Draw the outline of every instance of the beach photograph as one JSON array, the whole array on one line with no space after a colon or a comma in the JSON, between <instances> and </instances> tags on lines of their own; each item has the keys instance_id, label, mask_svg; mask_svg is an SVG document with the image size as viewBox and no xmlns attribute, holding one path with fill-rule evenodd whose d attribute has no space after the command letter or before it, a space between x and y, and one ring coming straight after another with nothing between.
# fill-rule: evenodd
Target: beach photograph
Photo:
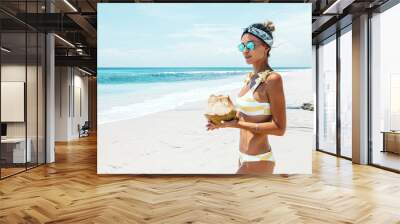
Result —
<instances>
[{"instance_id":1,"label":"beach photograph","mask_svg":"<svg viewBox=\"0 0 400 224\"><path fill-rule=\"evenodd\" d=\"M98 109L97 174L236 174L240 173L271 174L312 174L312 149L314 136L315 102L311 54L311 4L167 4L115 4L99 3L98 8ZM225 119L227 113L218 111L228 111L233 117L218 123L209 120L209 116ZM226 99L231 103L231 108L227 107ZM211 100L212 95L220 97Z\"/></svg>"}]
</instances>

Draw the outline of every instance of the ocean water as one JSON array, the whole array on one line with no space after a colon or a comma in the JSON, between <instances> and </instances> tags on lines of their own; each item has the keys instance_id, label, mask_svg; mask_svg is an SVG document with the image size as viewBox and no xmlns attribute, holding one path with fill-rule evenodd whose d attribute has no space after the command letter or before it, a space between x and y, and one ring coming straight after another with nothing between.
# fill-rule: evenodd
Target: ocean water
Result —
<instances>
[{"instance_id":1,"label":"ocean water","mask_svg":"<svg viewBox=\"0 0 400 224\"><path fill-rule=\"evenodd\" d=\"M250 67L204 67L200 68L186 67L171 67L167 68L98 68L98 123L101 124L115 121L135 118L158 112L174 109L186 103L207 99L210 94L228 93L233 90L241 88L248 72L252 70ZM274 70L280 73L284 79L286 103L288 107L296 107L300 105L304 102L310 102L312 99L311 69L297 68L274 68Z\"/></svg>"}]
</instances>

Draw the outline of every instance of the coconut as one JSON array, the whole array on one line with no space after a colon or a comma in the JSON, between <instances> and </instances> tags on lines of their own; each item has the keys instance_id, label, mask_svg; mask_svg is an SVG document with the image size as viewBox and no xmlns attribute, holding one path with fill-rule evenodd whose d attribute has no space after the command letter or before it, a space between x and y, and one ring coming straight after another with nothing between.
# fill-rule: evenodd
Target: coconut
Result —
<instances>
[{"instance_id":1,"label":"coconut","mask_svg":"<svg viewBox=\"0 0 400 224\"><path fill-rule=\"evenodd\" d=\"M228 121L232 120L236 118L236 112L235 107L231 100L229 96L223 95L217 95L211 94L208 100L208 105L207 109L205 113L206 118L212 122L212 123L217 125L221 124L221 121Z\"/></svg>"}]
</instances>

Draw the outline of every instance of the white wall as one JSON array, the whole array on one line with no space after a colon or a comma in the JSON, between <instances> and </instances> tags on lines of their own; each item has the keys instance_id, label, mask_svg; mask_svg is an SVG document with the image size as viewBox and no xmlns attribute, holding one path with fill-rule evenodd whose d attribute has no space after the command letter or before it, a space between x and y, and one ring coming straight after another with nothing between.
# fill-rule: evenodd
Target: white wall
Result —
<instances>
[{"instance_id":1,"label":"white wall","mask_svg":"<svg viewBox=\"0 0 400 224\"><path fill-rule=\"evenodd\" d=\"M56 67L55 98L55 121L56 125L55 129L55 141L68 141L79 138L78 128L78 124L83 125L88 119L88 78L81 72L78 69L70 67Z\"/></svg>"},{"instance_id":2,"label":"white wall","mask_svg":"<svg viewBox=\"0 0 400 224\"><path fill-rule=\"evenodd\" d=\"M24 101L20 112L24 114L26 112L27 117L26 121L18 122L5 122L7 125L7 138L24 138L25 134L29 140L31 151L32 161L36 163L36 158L39 158L39 163L44 163L45 144L44 135L45 133L44 128L45 124L44 115L44 85L43 78L44 74L43 74L40 66L38 67L29 65L14 63L4 63L1 67L1 82L24 82L26 85L26 108ZM1 110L13 113L17 111L6 111L13 109L2 106ZM2 95L2 98L8 98L7 95ZM3 89L2 92L4 94Z\"/></svg>"},{"instance_id":3,"label":"white wall","mask_svg":"<svg viewBox=\"0 0 400 224\"><path fill-rule=\"evenodd\" d=\"M67 121L68 123L69 112L68 110L69 106L68 99L69 101L68 90L70 82L69 72L68 67L56 67L55 70L55 141L68 141L68 131L69 127Z\"/></svg>"},{"instance_id":4,"label":"white wall","mask_svg":"<svg viewBox=\"0 0 400 224\"><path fill-rule=\"evenodd\" d=\"M78 116L76 116L78 122L81 124L85 123L88 119L89 110L88 109L89 104L88 101L88 78L87 76L75 75L75 86L81 89L81 99L82 111L82 115ZM78 73L81 74L83 73Z\"/></svg>"},{"instance_id":5,"label":"white wall","mask_svg":"<svg viewBox=\"0 0 400 224\"><path fill-rule=\"evenodd\" d=\"M6 65L4 63L1 67L1 81L18 81L25 82L25 73L26 75L25 68L26 70L25 65L11 64ZM11 123L7 123L7 137L25 137L25 123L23 122L9 122ZM1 110L6 110L6 108L1 108Z\"/></svg>"},{"instance_id":6,"label":"white wall","mask_svg":"<svg viewBox=\"0 0 400 224\"><path fill-rule=\"evenodd\" d=\"M27 88L27 110L28 130L28 137L30 137L29 133L33 133L34 130L36 136L36 123L37 117L36 113L31 112L36 110L37 103L36 94L36 80L32 80L30 77L31 74L36 74L36 67L30 66L25 67L25 64L22 65L18 64L3 64L1 67L1 81L4 82L11 81L26 82L25 77L26 79L26 70L27 68L29 82L28 83L31 88ZM8 137L25 137L25 122L7 122L7 133ZM2 110L7 110L7 108L2 108ZM6 97L5 95L1 97ZM38 105L39 107L42 105ZM34 122L34 124L30 123Z\"/></svg>"}]
</instances>

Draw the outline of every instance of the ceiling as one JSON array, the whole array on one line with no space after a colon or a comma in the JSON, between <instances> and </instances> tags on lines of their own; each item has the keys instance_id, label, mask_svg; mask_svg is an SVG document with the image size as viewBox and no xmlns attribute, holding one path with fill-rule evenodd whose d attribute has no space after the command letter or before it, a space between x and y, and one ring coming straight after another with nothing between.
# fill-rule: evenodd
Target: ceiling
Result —
<instances>
[{"instance_id":1,"label":"ceiling","mask_svg":"<svg viewBox=\"0 0 400 224\"><path fill-rule=\"evenodd\" d=\"M2 32L7 33L17 33L25 30L25 28L42 32L55 32L58 36L55 41L56 47L56 65L80 66L94 73L96 72L97 44L97 3L128 3L151 2L162 3L173 2L178 3L189 2L193 3L202 2L222 2L226 3L229 1L203 0L189 0L185 1L181 0L170 1L166 0L58 0L47 0L47 5L45 0L34 1L18 0L1 0L0 5L0 19ZM340 26L345 26L351 22L351 18L367 10L371 10L379 6L389 0L268 0L231 0L228 2L237 3L241 2L264 3L312 3L312 35L314 44L332 34L338 26L338 21L341 20ZM8 38L11 38L12 34L7 34ZM18 37L14 40L20 41Z\"/></svg>"}]
</instances>

